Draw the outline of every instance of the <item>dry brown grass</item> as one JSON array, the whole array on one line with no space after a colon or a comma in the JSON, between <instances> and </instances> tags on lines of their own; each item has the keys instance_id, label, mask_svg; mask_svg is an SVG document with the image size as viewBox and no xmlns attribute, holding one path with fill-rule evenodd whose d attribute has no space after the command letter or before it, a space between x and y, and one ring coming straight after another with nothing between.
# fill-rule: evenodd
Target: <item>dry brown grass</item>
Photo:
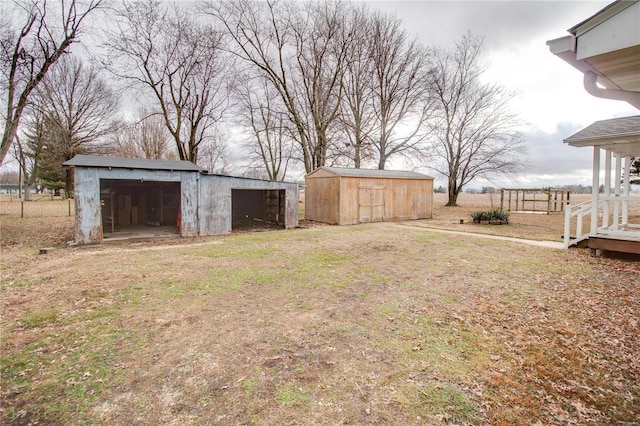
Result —
<instances>
[{"instance_id":1,"label":"dry brown grass","mask_svg":"<svg viewBox=\"0 0 640 426\"><path fill-rule=\"evenodd\" d=\"M500 194L472 194L462 193L458 200L459 207L446 207L447 198L446 194L434 194L434 216L432 220L421 221L420 225L430 227L456 230L466 232L481 233L528 239L536 240L561 241L564 233L564 213L539 214L511 212L508 226L483 225L473 224L470 216L472 212L487 209L500 208ZM629 222L640 224L640 203L632 203L629 212ZM574 205L591 200L589 194L571 194L571 201ZM572 222L572 232L575 232L575 226L576 218ZM464 220L464 224L460 224L460 220Z\"/></svg>"},{"instance_id":2,"label":"dry brown grass","mask_svg":"<svg viewBox=\"0 0 640 426\"><path fill-rule=\"evenodd\" d=\"M447 198L446 194L434 194L434 220L425 221L425 226L471 232L538 240L561 241L564 230L564 214L560 213L544 214L520 213L510 213L509 226L482 225L472 224L471 213L476 211L496 208L500 208L500 194L472 194L462 193L458 200L459 207L446 207ZM573 196L576 203L588 200L588 196ZM460 225L460 220L464 220L464 224Z\"/></svg>"},{"instance_id":3,"label":"dry brown grass","mask_svg":"<svg viewBox=\"0 0 640 426\"><path fill-rule=\"evenodd\" d=\"M34 201L23 201L3 193L0 197L0 245L3 249L23 247L29 249L34 247L61 246L74 239L74 205L73 200L64 200L47 196L34 195Z\"/></svg>"},{"instance_id":4,"label":"dry brown grass","mask_svg":"<svg viewBox=\"0 0 640 426\"><path fill-rule=\"evenodd\" d=\"M640 269L637 263L590 257L584 251L540 249L526 245L443 234L389 223L346 227L311 226L304 229L241 234L224 237L110 244L80 248L61 248L49 255L36 256L36 248L56 240L31 241L3 246L1 367L2 379L0 422L6 424L483 424L503 425L532 424L637 424L640 419L640 349L638 315L640 311ZM436 208L436 219L459 227L460 212L479 206Z\"/></svg>"}]
</instances>

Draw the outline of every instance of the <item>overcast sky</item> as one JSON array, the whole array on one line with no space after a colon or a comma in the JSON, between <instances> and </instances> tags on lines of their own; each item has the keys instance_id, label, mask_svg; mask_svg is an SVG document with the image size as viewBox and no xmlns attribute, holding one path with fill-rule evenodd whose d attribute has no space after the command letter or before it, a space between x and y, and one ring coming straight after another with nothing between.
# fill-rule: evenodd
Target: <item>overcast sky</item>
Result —
<instances>
[{"instance_id":1,"label":"overcast sky","mask_svg":"<svg viewBox=\"0 0 640 426\"><path fill-rule=\"evenodd\" d=\"M624 102L599 99L587 94L582 85L582 74L549 52L546 41L568 35L566 30L588 18L609 4L609 1L414 1L372 0L366 2L370 7L394 14L402 20L408 33L416 37L426 46L452 47L466 31L485 38L486 81L499 83L519 93L512 103L513 110L522 120L521 132L528 147L528 156L524 160L526 170L510 178L496 178L490 181L475 180L470 186L477 188L484 186L509 187L541 187L574 184L590 185L592 149L568 147L561 141L595 121L640 114L638 110ZM396 160L386 168L407 168ZM437 176L436 185L446 185L445 180ZM425 169L420 171L430 174L434 172Z\"/></svg>"},{"instance_id":2,"label":"overcast sky","mask_svg":"<svg viewBox=\"0 0 640 426\"><path fill-rule=\"evenodd\" d=\"M451 46L467 31L485 38L485 61L488 66L486 79L520 92L512 105L523 121L522 132L529 149L526 171L510 179L495 179L493 185L509 187L535 187L574 184L591 185L592 150L587 148L572 148L561 141L595 121L640 114L638 110L624 102L599 99L587 94L582 85L582 74L565 62L550 53L545 41L569 35L566 30L588 18L606 6L611 1L375 1L370 3L372 7L394 13L405 23L405 28L425 45ZM479 187L492 183L477 181L470 186Z\"/></svg>"}]
</instances>

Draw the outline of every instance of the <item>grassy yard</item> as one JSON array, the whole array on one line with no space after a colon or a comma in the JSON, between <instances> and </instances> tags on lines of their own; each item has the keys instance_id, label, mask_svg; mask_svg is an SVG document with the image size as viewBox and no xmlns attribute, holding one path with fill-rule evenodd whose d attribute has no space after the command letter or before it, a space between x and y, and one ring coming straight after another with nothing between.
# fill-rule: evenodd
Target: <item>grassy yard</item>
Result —
<instances>
[{"instance_id":1,"label":"grassy yard","mask_svg":"<svg viewBox=\"0 0 640 426\"><path fill-rule=\"evenodd\" d=\"M640 421L640 325L640 264L590 256L583 250L560 251L513 243L442 234L425 229L425 225L460 229L459 220L477 205L453 208L437 207L434 220L414 222L414 227L380 224L340 227L315 225L302 229L239 234L223 237L104 244L100 246L64 248L64 241L72 236L73 221L61 216L40 224L37 218L17 220L6 214L0 215L2 236L1 424L329 424L638 425ZM555 218L545 216L529 223L470 229L550 240L557 232ZM59 246L51 255L37 255L37 246Z\"/></svg>"}]
</instances>

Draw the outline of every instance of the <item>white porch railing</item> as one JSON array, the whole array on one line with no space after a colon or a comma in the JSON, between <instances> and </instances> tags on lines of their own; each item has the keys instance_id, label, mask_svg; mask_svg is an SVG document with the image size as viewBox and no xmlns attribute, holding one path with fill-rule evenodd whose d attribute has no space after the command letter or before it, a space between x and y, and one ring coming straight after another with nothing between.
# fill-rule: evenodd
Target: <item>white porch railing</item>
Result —
<instances>
[{"instance_id":1,"label":"white porch railing","mask_svg":"<svg viewBox=\"0 0 640 426\"><path fill-rule=\"evenodd\" d=\"M583 218L586 216L591 216L592 208L592 202L590 201L574 205L568 205L565 210L564 237L564 248L567 249L571 246L576 244L588 238L590 233L590 229L586 232L584 232L583 227L584 222ZM575 232L573 236L571 230L572 218L577 216ZM599 206L605 204L602 201ZM589 224L590 220L586 223Z\"/></svg>"},{"instance_id":2,"label":"white porch railing","mask_svg":"<svg viewBox=\"0 0 640 426\"><path fill-rule=\"evenodd\" d=\"M592 230L592 210L593 202L590 201L574 205L568 205L565 211L564 236L564 247L567 248L589 238L590 235L605 235L623 238L631 237L636 238L640 238L640 224L632 224L628 222L628 215L630 203L640 203L640 197L608 195L599 194L598 199L598 209L595 213L597 216L596 221L597 225L595 233ZM572 232L573 217L575 217L575 232ZM584 217L589 217L590 220L585 221ZM585 223L588 230L585 231Z\"/></svg>"}]
</instances>

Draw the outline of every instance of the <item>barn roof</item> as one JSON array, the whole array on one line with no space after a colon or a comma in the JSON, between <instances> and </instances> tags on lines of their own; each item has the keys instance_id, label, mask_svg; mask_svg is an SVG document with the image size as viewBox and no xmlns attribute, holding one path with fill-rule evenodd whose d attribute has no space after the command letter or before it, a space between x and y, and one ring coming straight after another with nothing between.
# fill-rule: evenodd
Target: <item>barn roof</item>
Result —
<instances>
[{"instance_id":1,"label":"barn roof","mask_svg":"<svg viewBox=\"0 0 640 426\"><path fill-rule=\"evenodd\" d=\"M325 171L338 176L351 177L382 178L413 179L432 179L434 178L420 173L409 171L389 170L367 169L345 168L323 166L306 175L309 177L321 170Z\"/></svg>"},{"instance_id":2,"label":"barn roof","mask_svg":"<svg viewBox=\"0 0 640 426\"><path fill-rule=\"evenodd\" d=\"M195 164L187 161L163 160L126 158L106 156L77 155L73 158L63 163L64 166L106 168L117 168L136 169L157 170L180 171L188 171L199 172L204 170Z\"/></svg>"}]
</instances>

